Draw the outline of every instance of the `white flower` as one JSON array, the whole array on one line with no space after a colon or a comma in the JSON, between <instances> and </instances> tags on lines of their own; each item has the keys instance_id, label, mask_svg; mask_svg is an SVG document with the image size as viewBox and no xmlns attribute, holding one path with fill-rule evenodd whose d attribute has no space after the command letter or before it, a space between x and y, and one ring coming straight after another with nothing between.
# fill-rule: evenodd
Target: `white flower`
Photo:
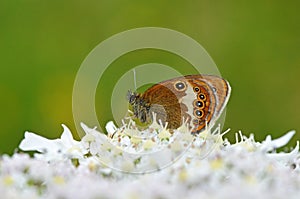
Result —
<instances>
[{"instance_id":1,"label":"white flower","mask_svg":"<svg viewBox=\"0 0 300 199\"><path fill-rule=\"evenodd\" d=\"M88 149L91 154L91 155L95 155L99 153L101 149L102 144L108 142L108 140L107 136L101 133L94 128L93 129L86 126L85 124L81 123L81 127L82 127L86 134L81 140L82 145L87 149Z\"/></svg>"},{"instance_id":2,"label":"white flower","mask_svg":"<svg viewBox=\"0 0 300 199\"><path fill-rule=\"evenodd\" d=\"M74 140L72 134L68 128L63 124L62 126L64 130L62 134L60 139L55 139L51 140L30 132L25 132L25 137L21 142L19 146L20 149L24 151L37 151L46 155L42 155L36 154L36 155L42 158L45 158L49 160L65 158L69 157L70 158L83 158L83 157L87 152L82 146L79 141Z\"/></svg>"},{"instance_id":3,"label":"white flower","mask_svg":"<svg viewBox=\"0 0 300 199\"><path fill-rule=\"evenodd\" d=\"M32 158L25 154L16 154L11 157L7 155L3 155L0 160L0 186L1 198L44 198L48 199L63 198L67 199L75 198L178 198L233 198L237 197L244 198L298 198L300 194L300 163L299 142L290 153L277 153L274 149L281 147L287 143L295 133L289 132L280 138L272 140L269 135L262 143L255 141L253 134L246 138L240 131L237 135L236 143L231 144L228 140L223 140L220 128L214 132L208 131L201 135L190 137L187 132L180 132L183 128L176 130L165 139L160 139L159 133L167 129L156 125L155 129L138 130L134 123L118 128L111 122L107 127L109 134L115 136L109 137L83 124L81 124L86 134L80 142L73 140L70 132L64 125L64 132L60 139L50 140L34 134L26 132L25 137L19 147L24 150L34 150L40 153ZM74 167L71 161L76 157L80 157L78 166ZM53 158L57 161L47 161Z\"/></svg>"}]
</instances>

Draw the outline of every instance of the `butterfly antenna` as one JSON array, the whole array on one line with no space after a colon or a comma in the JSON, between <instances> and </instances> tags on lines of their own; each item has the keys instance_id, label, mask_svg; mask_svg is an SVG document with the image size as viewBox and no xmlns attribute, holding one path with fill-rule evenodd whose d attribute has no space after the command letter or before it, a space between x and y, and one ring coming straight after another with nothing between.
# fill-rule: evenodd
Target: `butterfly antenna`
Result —
<instances>
[{"instance_id":1,"label":"butterfly antenna","mask_svg":"<svg viewBox=\"0 0 300 199\"><path fill-rule=\"evenodd\" d=\"M134 82L135 92L137 90L136 79L136 72L134 68L133 71Z\"/></svg>"}]
</instances>

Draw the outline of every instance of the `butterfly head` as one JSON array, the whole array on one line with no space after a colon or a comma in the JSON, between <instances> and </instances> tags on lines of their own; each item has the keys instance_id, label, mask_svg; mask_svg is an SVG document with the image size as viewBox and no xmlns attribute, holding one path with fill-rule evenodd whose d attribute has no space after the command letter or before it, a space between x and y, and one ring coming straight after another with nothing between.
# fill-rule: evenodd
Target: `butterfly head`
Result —
<instances>
[{"instance_id":1,"label":"butterfly head","mask_svg":"<svg viewBox=\"0 0 300 199\"><path fill-rule=\"evenodd\" d=\"M133 112L134 116L138 119L143 123L149 121L150 117L150 104L143 98L141 94L134 92L133 92L129 90L127 94L127 99L130 105Z\"/></svg>"}]
</instances>

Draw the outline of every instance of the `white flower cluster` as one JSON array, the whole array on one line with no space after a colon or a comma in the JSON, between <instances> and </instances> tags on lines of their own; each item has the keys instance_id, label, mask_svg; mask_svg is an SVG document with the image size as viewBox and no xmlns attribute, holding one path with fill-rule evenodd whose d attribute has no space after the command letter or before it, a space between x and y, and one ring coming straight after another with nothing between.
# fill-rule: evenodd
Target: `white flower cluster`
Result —
<instances>
[{"instance_id":1,"label":"white flower cluster","mask_svg":"<svg viewBox=\"0 0 300 199\"><path fill-rule=\"evenodd\" d=\"M291 131L280 138L274 140L269 136L262 142L255 142L253 134L248 138L238 133L236 143L232 144L222 138L219 126L214 132L206 131L195 136L191 135L188 129L185 125L171 132L163 126L153 123L147 130L139 130L131 120L121 128L116 128L111 121L106 127L108 135L103 134L82 124L82 127L86 134L80 141L74 140L69 129L63 124L64 131L59 139L50 140L33 133L27 132L19 147L23 151L34 151L32 158L26 153L16 153L11 157L7 155L3 155L0 160L0 198L27 198L64 199L83 198L87 199L110 198L210 198L299 198L300 192L300 164L299 141L293 150L287 153L277 153L276 149L285 145L296 132Z\"/></svg>"}]
</instances>

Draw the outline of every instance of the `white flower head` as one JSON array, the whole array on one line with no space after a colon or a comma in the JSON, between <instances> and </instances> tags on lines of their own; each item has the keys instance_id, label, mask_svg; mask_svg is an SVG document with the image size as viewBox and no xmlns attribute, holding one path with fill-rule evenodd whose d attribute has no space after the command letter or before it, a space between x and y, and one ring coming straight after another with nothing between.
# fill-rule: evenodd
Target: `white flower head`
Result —
<instances>
[{"instance_id":1,"label":"white flower head","mask_svg":"<svg viewBox=\"0 0 300 199\"><path fill-rule=\"evenodd\" d=\"M0 159L0 184L1 198L21 198L27 196L35 198L75 198L96 198L100 196L106 198L175 198L194 198L198 197L207 198L229 198L240 197L263 198L282 198L286 197L297 198L300 193L300 164L299 141L291 152L279 153L274 149L281 147L287 143L295 133L292 131L281 137L273 140L269 136L261 143L255 140L254 135L244 136L240 131L237 135L236 143L230 143L227 139L223 140L223 134L219 127L214 131L205 131L195 136L186 132L188 128L182 127L171 132L164 126L155 124L155 129L151 128L140 130L133 122L125 124L118 129L111 121L106 127L109 137L93 129L81 124L86 134L80 141L74 140L69 130L64 126L64 131L61 138L52 140L47 139L32 133L26 132L25 137L20 144L20 148L25 151L32 150L39 152L32 157L22 154L16 154L12 157L5 155ZM76 168L71 162L75 157L80 162Z\"/></svg>"}]
</instances>

